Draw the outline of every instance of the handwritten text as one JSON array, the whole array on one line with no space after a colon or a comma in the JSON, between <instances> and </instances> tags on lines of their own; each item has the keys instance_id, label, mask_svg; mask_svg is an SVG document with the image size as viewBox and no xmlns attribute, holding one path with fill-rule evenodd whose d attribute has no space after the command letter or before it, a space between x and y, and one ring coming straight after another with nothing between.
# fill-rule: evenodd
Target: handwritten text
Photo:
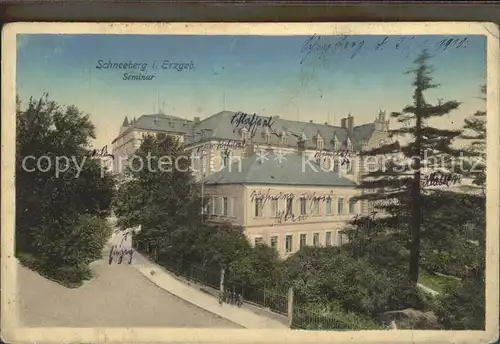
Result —
<instances>
[{"instance_id":1,"label":"handwritten text","mask_svg":"<svg viewBox=\"0 0 500 344\"><path fill-rule=\"evenodd\" d=\"M304 220L308 217L305 215L296 216L292 213L287 212L285 211L280 211L276 214L275 223L280 224L286 222L299 222Z\"/></svg>"},{"instance_id":2,"label":"handwritten text","mask_svg":"<svg viewBox=\"0 0 500 344\"><path fill-rule=\"evenodd\" d=\"M361 51L367 51L374 52L388 50L407 53L408 56L411 51L426 49L436 52L442 52L453 49L465 49L468 45L468 38L463 36L441 36L444 38L423 38L426 36L383 36L377 41L369 40L370 44L364 39L357 38L356 36L327 37L314 34L306 39L302 44L300 51L302 55L301 64L308 58L313 57L320 59L339 52L346 52L352 60Z\"/></svg>"},{"instance_id":3,"label":"handwritten text","mask_svg":"<svg viewBox=\"0 0 500 344\"><path fill-rule=\"evenodd\" d=\"M257 114L250 115L242 112L238 112L231 117L231 123L234 127L233 132L236 132L236 129L244 127L247 128L250 133L250 137L254 137L256 133L258 128L266 128L273 134L277 135L272 127L274 123L271 115L269 118L265 118L255 115Z\"/></svg>"},{"instance_id":4,"label":"handwritten text","mask_svg":"<svg viewBox=\"0 0 500 344\"><path fill-rule=\"evenodd\" d=\"M121 264L124 257L125 256L129 255L129 259L128 264L131 264L134 250L132 249L126 249L122 248L120 249L115 245L113 245L109 253L109 264L112 264L114 257L118 257L118 264Z\"/></svg>"}]
</instances>

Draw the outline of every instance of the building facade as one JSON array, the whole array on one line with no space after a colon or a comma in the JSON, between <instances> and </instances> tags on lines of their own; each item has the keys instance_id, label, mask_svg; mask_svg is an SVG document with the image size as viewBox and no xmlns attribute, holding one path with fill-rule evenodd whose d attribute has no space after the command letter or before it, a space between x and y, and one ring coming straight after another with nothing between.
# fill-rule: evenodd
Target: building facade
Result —
<instances>
[{"instance_id":1,"label":"building facade","mask_svg":"<svg viewBox=\"0 0 500 344\"><path fill-rule=\"evenodd\" d=\"M227 221L244 227L249 240L254 244L262 242L277 249L283 257L293 254L304 245L328 246L342 244L347 239L341 232L347 221L357 214L368 214L372 208L367 202L352 202L351 198L359 194L360 190L356 188L366 170L365 162L359 157L359 152L389 143L388 124L384 113L380 112L373 123L354 125L354 117L350 115L341 120L341 126L294 121L273 117L266 118L239 112L223 111L202 120L196 118L192 121L161 115L146 115L130 122L126 119L117 138L113 142L113 154L125 159L138 148L143 135L162 133L178 136L191 160L193 172L199 181L204 180L204 196L209 199L205 212L209 221Z\"/></svg>"},{"instance_id":2,"label":"building facade","mask_svg":"<svg viewBox=\"0 0 500 344\"><path fill-rule=\"evenodd\" d=\"M160 113L158 114L144 115L137 119L133 118L130 122L126 116L117 136L112 142L112 154L114 155L113 168L114 173L121 174L125 172L127 164L127 160L140 146L143 139L148 135L167 134L176 138L182 143L187 133L191 131L192 122L182 118L167 115Z\"/></svg>"}]
</instances>

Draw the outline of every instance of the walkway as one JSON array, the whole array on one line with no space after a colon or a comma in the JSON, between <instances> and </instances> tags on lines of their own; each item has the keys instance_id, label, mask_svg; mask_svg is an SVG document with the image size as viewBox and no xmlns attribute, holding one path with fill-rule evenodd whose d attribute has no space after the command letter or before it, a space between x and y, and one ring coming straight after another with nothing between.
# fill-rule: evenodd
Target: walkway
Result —
<instances>
[{"instance_id":1,"label":"walkway","mask_svg":"<svg viewBox=\"0 0 500 344\"><path fill-rule=\"evenodd\" d=\"M161 288L203 309L219 316L227 319L246 328L261 329L265 328L288 329L288 327L280 322L254 313L247 309L225 304L221 306L216 298L203 292L196 288L185 284L177 279L169 273L137 252L134 252L133 264L144 276Z\"/></svg>"},{"instance_id":2,"label":"walkway","mask_svg":"<svg viewBox=\"0 0 500 344\"><path fill-rule=\"evenodd\" d=\"M18 272L18 296L20 325L34 327L182 327L215 328L242 328L239 325L213 314L162 290L146 279L131 265L108 264L107 252L104 252L104 259L91 264L96 276L78 289L68 289L41 276L37 273L19 265Z\"/></svg>"}]
</instances>

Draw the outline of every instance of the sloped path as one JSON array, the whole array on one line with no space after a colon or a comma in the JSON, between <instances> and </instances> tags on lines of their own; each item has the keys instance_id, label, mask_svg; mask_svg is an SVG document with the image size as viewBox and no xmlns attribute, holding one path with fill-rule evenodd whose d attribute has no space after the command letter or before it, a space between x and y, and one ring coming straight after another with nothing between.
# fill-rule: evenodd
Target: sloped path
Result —
<instances>
[{"instance_id":1,"label":"sloped path","mask_svg":"<svg viewBox=\"0 0 500 344\"><path fill-rule=\"evenodd\" d=\"M108 264L107 252L104 252L104 258L92 264L96 275L93 279L77 289L68 289L41 276L37 273L18 264L18 300L20 322L22 326L38 327L174 327L225 328L242 328L236 324L200 308L159 288L145 278L131 265Z\"/></svg>"}]
</instances>

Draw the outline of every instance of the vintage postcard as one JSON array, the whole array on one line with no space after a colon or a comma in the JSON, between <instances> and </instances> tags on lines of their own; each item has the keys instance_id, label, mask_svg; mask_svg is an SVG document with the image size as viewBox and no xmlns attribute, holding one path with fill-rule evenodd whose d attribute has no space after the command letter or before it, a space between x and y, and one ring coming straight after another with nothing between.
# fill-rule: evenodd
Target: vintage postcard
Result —
<instances>
[{"instance_id":1,"label":"vintage postcard","mask_svg":"<svg viewBox=\"0 0 500 344\"><path fill-rule=\"evenodd\" d=\"M9 343L130 342L283 342L289 343L336 342L422 342L485 343L498 339L499 281L499 30L493 23L287 23L273 24L237 23L115 24L87 23L15 23L2 29L2 285L2 338Z\"/></svg>"}]
</instances>

